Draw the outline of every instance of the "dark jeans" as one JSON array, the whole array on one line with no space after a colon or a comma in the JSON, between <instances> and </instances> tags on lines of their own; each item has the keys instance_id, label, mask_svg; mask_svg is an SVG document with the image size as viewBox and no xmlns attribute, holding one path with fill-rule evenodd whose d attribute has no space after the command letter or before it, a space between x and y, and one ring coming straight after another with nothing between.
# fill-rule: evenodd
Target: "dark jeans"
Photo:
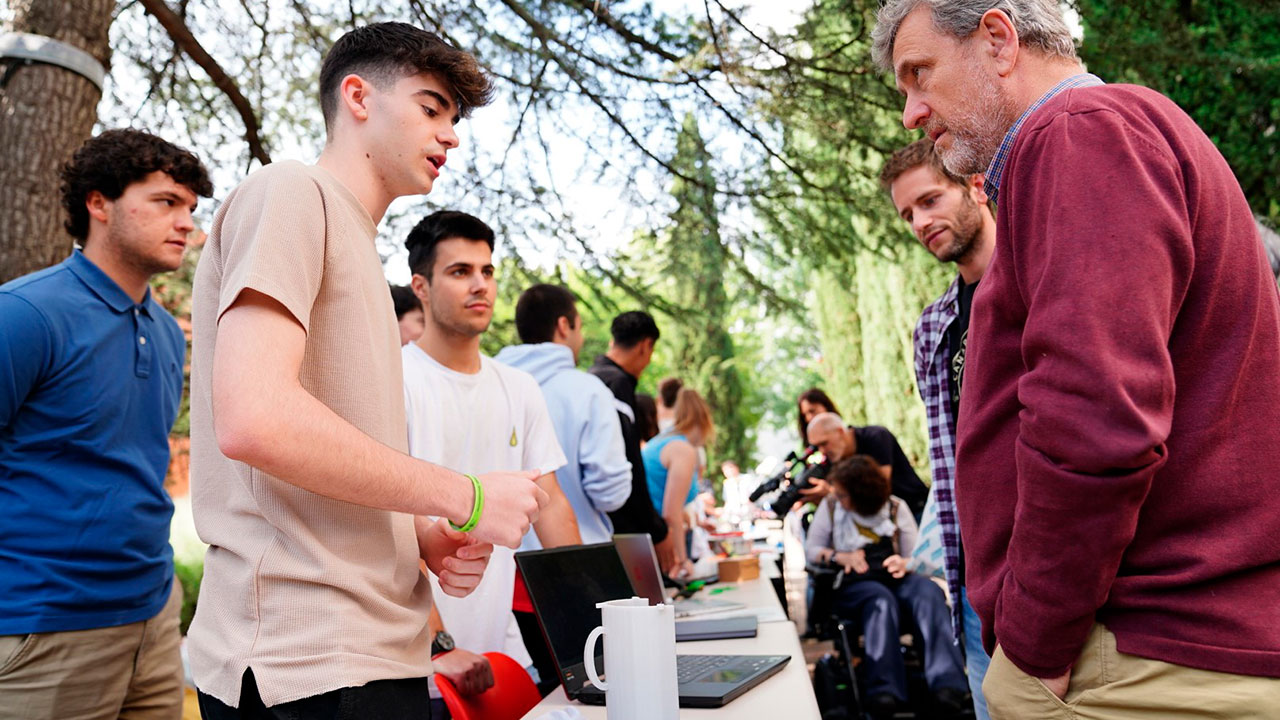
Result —
<instances>
[{"instance_id":1,"label":"dark jeans","mask_svg":"<svg viewBox=\"0 0 1280 720\"><path fill-rule=\"evenodd\" d=\"M239 708L233 708L202 692L198 693L199 707L203 720L361 720L375 718L379 720L430 720L431 714L428 677L374 681L362 686L344 688L267 708L262 702L251 670L247 670L243 678Z\"/></svg>"},{"instance_id":2,"label":"dark jeans","mask_svg":"<svg viewBox=\"0 0 1280 720\"><path fill-rule=\"evenodd\" d=\"M544 698L560 684L559 676L554 659L546 643L535 614L518 611L513 611L526 648L539 675L538 690Z\"/></svg>"},{"instance_id":3,"label":"dark jeans","mask_svg":"<svg viewBox=\"0 0 1280 720\"><path fill-rule=\"evenodd\" d=\"M850 581L847 577L841 587L835 591L834 607L841 618L861 619L864 636L867 697L888 692L903 702L908 701L906 672L900 645L900 609L909 612L920 632L923 644L925 677L931 692L950 687L963 692L968 688L960 651L956 645L944 594L938 586L923 576L909 573L893 588L873 580Z\"/></svg>"}]
</instances>

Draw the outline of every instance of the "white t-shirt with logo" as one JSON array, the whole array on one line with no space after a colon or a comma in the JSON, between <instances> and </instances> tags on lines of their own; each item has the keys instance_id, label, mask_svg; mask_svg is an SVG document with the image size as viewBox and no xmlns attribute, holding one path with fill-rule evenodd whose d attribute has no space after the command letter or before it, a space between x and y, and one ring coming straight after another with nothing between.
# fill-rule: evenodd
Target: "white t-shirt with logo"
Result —
<instances>
[{"instance_id":1,"label":"white t-shirt with logo","mask_svg":"<svg viewBox=\"0 0 1280 720\"><path fill-rule=\"evenodd\" d=\"M402 347L409 454L460 472L478 475L495 471L536 470L549 474L566 464L539 386L531 375L481 355L481 371L472 375L445 368L413 342ZM502 651L525 667L531 663L511 610L516 567L513 550L496 546L480 585L464 599L443 594L434 575L431 579L433 598L443 622L458 647L477 653Z\"/></svg>"}]
</instances>

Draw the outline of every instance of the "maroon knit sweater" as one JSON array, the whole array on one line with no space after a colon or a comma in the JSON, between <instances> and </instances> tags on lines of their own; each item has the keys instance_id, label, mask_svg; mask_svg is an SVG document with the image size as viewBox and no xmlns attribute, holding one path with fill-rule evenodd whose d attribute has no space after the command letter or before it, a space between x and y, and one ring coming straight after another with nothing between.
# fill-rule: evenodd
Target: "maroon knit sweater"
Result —
<instances>
[{"instance_id":1,"label":"maroon knit sweater","mask_svg":"<svg viewBox=\"0 0 1280 720\"><path fill-rule=\"evenodd\" d=\"M974 298L958 438L956 494L967 559L967 589L982 622L988 652L998 642L1017 667L1039 677L1057 677L1074 663L1095 620L1115 632L1121 652L1192 667L1241 674L1280 677L1280 299L1244 195L1224 159L1195 123L1168 99L1142 87L1114 85L1064 91L1030 117L1017 138L1000 182L996 254Z\"/></svg>"}]
</instances>

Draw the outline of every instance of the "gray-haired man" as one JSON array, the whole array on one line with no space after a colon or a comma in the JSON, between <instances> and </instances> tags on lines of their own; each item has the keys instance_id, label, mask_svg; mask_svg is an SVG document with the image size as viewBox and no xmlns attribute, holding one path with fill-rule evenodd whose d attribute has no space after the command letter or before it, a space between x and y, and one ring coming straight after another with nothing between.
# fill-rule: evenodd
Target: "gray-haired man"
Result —
<instances>
[{"instance_id":1,"label":"gray-haired man","mask_svg":"<svg viewBox=\"0 0 1280 720\"><path fill-rule=\"evenodd\" d=\"M904 125L924 129L953 173L986 172L987 193L998 200L996 253L974 298L956 458L957 500L966 553L966 584L993 657L983 690L993 718L1162 718L1200 706L1229 718L1272 718L1280 698L1280 512L1275 479L1255 471L1280 465L1280 301L1244 197L1226 162L1195 123L1166 98L1141 87L1110 85L1084 73L1056 0L891 0L881 9L873 43L877 62L893 71L905 98ZM1248 508L1248 530L1238 523Z\"/></svg>"}]
</instances>

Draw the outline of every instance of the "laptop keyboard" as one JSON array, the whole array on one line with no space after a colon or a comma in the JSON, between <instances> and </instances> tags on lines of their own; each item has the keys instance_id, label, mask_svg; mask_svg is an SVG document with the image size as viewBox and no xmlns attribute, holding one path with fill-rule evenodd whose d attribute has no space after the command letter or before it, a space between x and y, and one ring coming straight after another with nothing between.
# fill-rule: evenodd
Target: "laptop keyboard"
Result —
<instances>
[{"instance_id":1,"label":"laptop keyboard","mask_svg":"<svg viewBox=\"0 0 1280 720\"><path fill-rule=\"evenodd\" d=\"M732 656L716 655L679 655L677 672L678 682L683 683L691 682L710 672L723 668L733 663L738 659Z\"/></svg>"}]
</instances>

